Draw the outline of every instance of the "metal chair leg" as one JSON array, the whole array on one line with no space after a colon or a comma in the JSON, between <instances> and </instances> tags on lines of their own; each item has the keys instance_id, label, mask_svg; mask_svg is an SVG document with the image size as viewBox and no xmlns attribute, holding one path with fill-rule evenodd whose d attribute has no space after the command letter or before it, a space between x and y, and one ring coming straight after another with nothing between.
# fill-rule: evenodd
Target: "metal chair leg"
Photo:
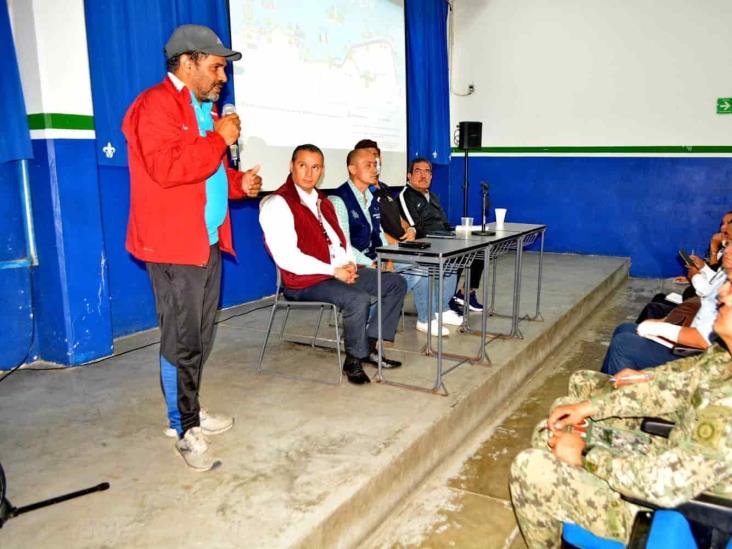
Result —
<instances>
[{"instance_id":1,"label":"metal chair leg","mask_svg":"<svg viewBox=\"0 0 732 549\"><path fill-rule=\"evenodd\" d=\"M285 327L289 317L290 309L289 305L287 305L286 308L286 312L285 317L282 324L280 332L280 340L281 342L284 338Z\"/></svg>"},{"instance_id":2,"label":"metal chair leg","mask_svg":"<svg viewBox=\"0 0 732 549\"><path fill-rule=\"evenodd\" d=\"M277 308L277 302L275 302L272 307L269 321L267 330L264 341L262 347L260 351L259 358L257 366L257 372L261 374L262 368L263 358L265 353L266 347L271 331L275 315Z\"/></svg>"},{"instance_id":3,"label":"metal chair leg","mask_svg":"<svg viewBox=\"0 0 732 549\"><path fill-rule=\"evenodd\" d=\"M333 304L333 312L335 328L336 338L336 344L337 358L339 370L339 378L338 383L340 384L342 380L343 372L343 363L341 359L341 353L340 346L341 344L340 339L340 335L338 319L338 314L337 307Z\"/></svg>"},{"instance_id":4,"label":"metal chair leg","mask_svg":"<svg viewBox=\"0 0 732 549\"><path fill-rule=\"evenodd\" d=\"M312 339L311 346L314 350L316 340L319 333L319 329L322 321L323 311L324 313L324 308L322 305L320 308L318 320L314 334Z\"/></svg>"}]
</instances>

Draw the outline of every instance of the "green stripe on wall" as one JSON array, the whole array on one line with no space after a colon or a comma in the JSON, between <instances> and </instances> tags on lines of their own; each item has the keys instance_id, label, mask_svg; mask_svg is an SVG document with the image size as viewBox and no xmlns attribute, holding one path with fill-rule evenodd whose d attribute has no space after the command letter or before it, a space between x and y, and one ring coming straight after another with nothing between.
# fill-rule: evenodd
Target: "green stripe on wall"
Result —
<instances>
[{"instance_id":1,"label":"green stripe on wall","mask_svg":"<svg viewBox=\"0 0 732 549\"><path fill-rule=\"evenodd\" d=\"M700 153L732 153L732 146L605 146L583 147L559 146L557 147L484 147L476 149L470 149L468 153L566 153L577 154L610 153L619 154L638 153L642 154L655 153L680 153L687 154ZM459 148L455 147L451 150L456 154L464 151Z\"/></svg>"},{"instance_id":2,"label":"green stripe on wall","mask_svg":"<svg viewBox=\"0 0 732 549\"><path fill-rule=\"evenodd\" d=\"M83 115L56 113L37 113L28 115L28 122L30 130L55 129L88 130L94 130L94 121L93 116L87 115Z\"/></svg>"}]
</instances>

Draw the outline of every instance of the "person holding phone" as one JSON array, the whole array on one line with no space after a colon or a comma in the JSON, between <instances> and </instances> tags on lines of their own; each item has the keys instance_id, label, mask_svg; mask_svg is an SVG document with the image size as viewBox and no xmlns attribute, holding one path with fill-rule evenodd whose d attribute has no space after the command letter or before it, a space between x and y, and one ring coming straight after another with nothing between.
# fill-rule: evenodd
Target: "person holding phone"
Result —
<instances>
[{"instance_id":1,"label":"person holding phone","mask_svg":"<svg viewBox=\"0 0 732 549\"><path fill-rule=\"evenodd\" d=\"M720 224L720 231L712 236L710 240L709 251L709 260L708 264L701 258L692 254L690 258L693 264L690 268L689 279L691 282L693 276L698 273L702 273L705 267L714 271L718 270L721 264L722 255L725 248L732 239L732 211L729 211L724 214Z\"/></svg>"},{"instance_id":2,"label":"person holding phone","mask_svg":"<svg viewBox=\"0 0 732 549\"><path fill-rule=\"evenodd\" d=\"M732 271L732 247L728 247L724 255L722 268L714 274L704 295L700 295L700 306L689 327L681 326L660 320L645 320L639 324L629 323L622 324L616 328L602 366L603 373L612 375L626 368L637 369L650 368L681 357L673 353L674 344L703 350L708 348L714 332L713 326L718 313L717 306L718 292Z\"/></svg>"}]
</instances>

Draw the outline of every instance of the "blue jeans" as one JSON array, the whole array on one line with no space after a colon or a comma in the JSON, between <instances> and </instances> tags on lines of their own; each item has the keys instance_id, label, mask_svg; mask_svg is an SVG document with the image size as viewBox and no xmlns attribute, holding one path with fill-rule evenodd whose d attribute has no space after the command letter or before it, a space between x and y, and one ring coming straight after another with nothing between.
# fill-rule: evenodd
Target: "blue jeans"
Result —
<instances>
[{"instance_id":1,"label":"blue jeans","mask_svg":"<svg viewBox=\"0 0 732 549\"><path fill-rule=\"evenodd\" d=\"M428 277L424 275L409 273L401 273L407 284L407 291L413 291L417 316L419 322L426 322L430 320L437 311L439 293L438 295L439 286L437 278L433 280L432 315L428 309L428 304L429 290L428 292L429 281ZM455 292L457 281L457 275L453 273L444 277L443 286L443 306L442 313L449 310L448 304Z\"/></svg>"},{"instance_id":2,"label":"blue jeans","mask_svg":"<svg viewBox=\"0 0 732 549\"><path fill-rule=\"evenodd\" d=\"M625 368L640 370L657 366L681 358L673 354L671 349L653 341L640 336L636 333L637 325L633 323L625 323L618 326L615 330L603 363L602 372L606 374L613 375Z\"/></svg>"}]
</instances>

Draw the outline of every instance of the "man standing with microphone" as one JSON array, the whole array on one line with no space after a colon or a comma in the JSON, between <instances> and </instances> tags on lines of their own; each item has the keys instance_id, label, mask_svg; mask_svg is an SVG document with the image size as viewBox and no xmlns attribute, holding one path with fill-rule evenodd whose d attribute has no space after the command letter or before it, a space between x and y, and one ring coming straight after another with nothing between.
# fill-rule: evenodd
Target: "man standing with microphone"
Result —
<instances>
[{"instance_id":1,"label":"man standing with microphone","mask_svg":"<svg viewBox=\"0 0 732 549\"><path fill-rule=\"evenodd\" d=\"M141 93L126 112L122 128L128 142L131 193L126 248L136 258L145 263L152 284L161 336L160 349L160 373L170 429L177 436L176 449L188 466L197 471L206 471L220 464L211 454L206 436L225 432L233 426L233 418L211 413L199 407L199 391L203 366L212 348L215 316L219 301L221 280L221 250L233 254L228 198L256 197L261 187L258 166L243 173L227 166L226 155L228 148L236 144L240 133L240 121L235 112L219 117L214 104L227 80L225 69L227 62L239 60L242 54L227 48L210 28L198 25L182 25L173 32L165 46L168 73L164 81Z\"/></svg>"}]
</instances>

